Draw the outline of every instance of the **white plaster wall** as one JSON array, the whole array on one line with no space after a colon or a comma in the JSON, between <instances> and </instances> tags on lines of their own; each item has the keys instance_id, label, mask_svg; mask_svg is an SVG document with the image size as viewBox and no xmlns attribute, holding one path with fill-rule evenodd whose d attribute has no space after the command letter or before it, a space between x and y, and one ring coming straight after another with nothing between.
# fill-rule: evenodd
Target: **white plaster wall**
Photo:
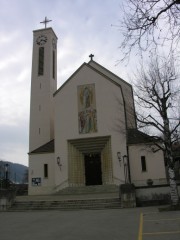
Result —
<instances>
[{"instance_id":1,"label":"white plaster wall","mask_svg":"<svg viewBox=\"0 0 180 240\"><path fill-rule=\"evenodd\" d=\"M147 179L153 179L155 185L158 184L163 184L167 183L165 169L163 152L161 151L160 151L153 153L148 145L142 144L138 144L140 145L133 145L129 146L129 160L130 164L131 180L135 185L147 185L146 182ZM141 156L145 156L146 160L146 165L147 171L143 172L142 170L141 161Z\"/></svg>"},{"instance_id":2,"label":"white plaster wall","mask_svg":"<svg viewBox=\"0 0 180 240\"><path fill-rule=\"evenodd\" d=\"M31 81L31 93L30 116L30 125L29 148L30 152L51 140L54 138L54 100L53 95L57 88L57 74L55 74L55 80L52 75L53 59L53 50L52 41L53 37L57 42L57 38L54 32L51 28L43 29L34 31L33 42L32 70ZM40 46L36 44L36 38L42 35L47 35L47 42L43 45L44 49L44 72L43 76L38 76L38 70L39 48ZM55 67L57 70L57 63L56 56L55 61ZM55 50L56 54L57 57L57 50ZM40 128L40 133L38 132Z\"/></svg>"},{"instance_id":3,"label":"white plaster wall","mask_svg":"<svg viewBox=\"0 0 180 240\"><path fill-rule=\"evenodd\" d=\"M76 74L67 82L65 84L55 96L55 153L56 151L55 160L58 156L61 158L63 171L60 174L58 168L55 169L56 180L55 178L56 185L62 184L66 184L68 180L68 163L67 161L68 157L67 140L73 139L94 137L103 136L111 136L112 151L113 165L113 176L116 181L120 182L120 180L124 181L124 171L122 167L120 167L119 162L117 158L117 152L121 152L123 156L126 153L125 124L124 106L123 103L122 95L120 87L116 84L114 84L103 76L94 71L84 64ZM86 134L79 134L78 123L78 110L77 85L91 84L95 84L96 99L97 119L97 124L98 130L96 133Z\"/></svg>"},{"instance_id":4,"label":"white plaster wall","mask_svg":"<svg viewBox=\"0 0 180 240\"><path fill-rule=\"evenodd\" d=\"M118 77L110 71L102 66L93 61L89 61L91 62L87 63L91 66L104 74L117 83L121 85L124 98L126 104L126 108L127 124L128 128L135 128L136 126L135 113L135 109L133 95L132 85L130 85L130 84L119 77Z\"/></svg>"},{"instance_id":5,"label":"white plaster wall","mask_svg":"<svg viewBox=\"0 0 180 240\"><path fill-rule=\"evenodd\" d=\"M144 200L142 199L146 199L150 200L153 199L153 196L158 195L169 195L170 193L170 187L168 186L164 186L162 187L148 188L144 188L136 189L136 197L141 199Z\"/></svg>"},{"instance_id":6,"label":"white plaster wall","mask_svg":"<svg viewBox=\"0 0 180 240\"><path fill-rule=\"evenodd\" d=\"M31 195L39 195L50 194L54 192L54 181L55 183L54 176L54 153L49 153L47 154L33 154L29 155L29 185L28 194ZM41 178L41 186L32 186L32 178ZM48 178L44 178L44 164L48 164Z\"/></svg>"},{"instance_id":7,"label":"white plaster wall","mask_svg":"<svg viewBox=\"0 0 180 240\"><path fill-rule=\"evenodd\" d=\"M145 188L140 188L136 189L136 198L138 198L138 200L144 202L142 201L146 201L148 202L150 200L158 200L158 199L160 200L165 199L163 200L168 200L168 195L170 200L170 186L166 185L166 186L151 187ZM178 192L180 192L180 186L176 186L178 187Z\"/></svg>"}]
</instances>

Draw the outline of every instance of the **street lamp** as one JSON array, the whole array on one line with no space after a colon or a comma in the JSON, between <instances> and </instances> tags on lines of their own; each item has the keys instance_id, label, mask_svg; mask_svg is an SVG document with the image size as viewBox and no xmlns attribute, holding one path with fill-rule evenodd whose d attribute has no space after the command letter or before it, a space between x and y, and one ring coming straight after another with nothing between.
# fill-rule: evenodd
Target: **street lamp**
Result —
<instances>
[{"instance_id":1,"label":"street lamp","mask_svg":"<svg viewBox=\"0 0 180 240\"><path fill-rule=\"evenodd\" d=\"M7 162L5 165L5 179L7 182L8 178L8 170L9 164Z\"/></svg>"},{"instance_id":2,"label":"street lamp","mask_svg":"<svg viewBox=\"0 0 180 240\"><path fill-rule=\"evenodd\" d=\"M0 161L0 189L2 189L2 187L3 179L2 181L3 176L2 171L3 173L2 169L3 171L3 167Z\"/></svg>"},{"instance_id":3,"label":"street lamp","mask_svg":"<svg viewBox=\"0 0 180 240\"><path fill-rule=\"evenodd\" d=\"M128 170L128 157L129 156L125 155L123 157L124 171L125 183L129 183Z\"/></svg>"},{"instance_id":4,"label":"street lamp","mask_svg":"<svg viewBox=\"0 0 180 240\"><path fill-rule=\"evenodd\" d=\"M60 169L60 171L62 166L60 157L58 155L57 160L57 165L58 165Z\"/></svg>"},{"instance_id":5,"label":"street lamp","mask_svg":"<svg viewBox=\"0 0 180 240\"><path fill-rule=\"evenodd\" d=\"M5 165L5 183L7 189L8 187L8 172L9 164L7 162Z\"/></svg>"},{"instance_id":6,"label":"street lamp","mask_svg":"<svg viewBox=\"0 0 180 240\"><path fill-rule=\"evenodd\" d=\"M117 157L119 161L121 167L121 152L117 152Z\"/></svg>"}]
</instances>

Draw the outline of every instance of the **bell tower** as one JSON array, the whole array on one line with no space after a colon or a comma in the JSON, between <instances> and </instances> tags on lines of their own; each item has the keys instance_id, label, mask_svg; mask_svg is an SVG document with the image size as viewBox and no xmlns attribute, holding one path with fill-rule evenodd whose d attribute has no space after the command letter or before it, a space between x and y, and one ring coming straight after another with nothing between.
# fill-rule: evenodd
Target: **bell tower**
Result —
<instances>
[{"instance_id":1,"label":"bell tower","mask_svg":"<svg viewBox=\"0 0 180 240\"><path fill-rule=\"evenodd\" d=\"M31 86L30 114L29 147L29 152L30 152L41 146L45 144L54 138L54 102L53 95L57 88L57 37L52 28L46 28L46 25L48 21L46 17L44 22L45 28L33 31L33 46L32 63Z\"/></svg>"}]
</instances>

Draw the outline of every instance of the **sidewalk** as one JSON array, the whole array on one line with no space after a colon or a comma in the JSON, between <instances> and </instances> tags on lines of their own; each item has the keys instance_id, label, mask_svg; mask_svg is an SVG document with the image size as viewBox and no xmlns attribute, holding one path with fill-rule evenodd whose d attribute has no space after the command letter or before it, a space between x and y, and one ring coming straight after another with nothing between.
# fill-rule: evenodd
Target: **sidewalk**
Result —
<instances>
[{"instance_id":1,"label":"sidewalk","mask_svg":"<svg viewBox=\"0 0 180 240\"><path fill-rule=\"evenodd\" d=\"M137 240L139 223L140 209L127 209L123 210L91 210L69 211L26 212L13 213L11 212L0 212L0 225L1 239L4 240L33 240L31 239L40 240L58 240L56 239L65 240L122 240Z\"/></svg>"},{"instance_id":2,"label":"sidewalk","mask_svg":"<svg viewBox=\"0 0 180 240\"><path fill-rule=\"evenodd\" d=\"M59 239L64 240L151 240L180 240L180 211L162 212L158 212L158 207L149 207L145 208L122 209L96 210L65 211L60 211L14 212L0 212L0 224L1 240L17 240L21 239L26 240L55 240Z\"/></svg>"}]
</instances>

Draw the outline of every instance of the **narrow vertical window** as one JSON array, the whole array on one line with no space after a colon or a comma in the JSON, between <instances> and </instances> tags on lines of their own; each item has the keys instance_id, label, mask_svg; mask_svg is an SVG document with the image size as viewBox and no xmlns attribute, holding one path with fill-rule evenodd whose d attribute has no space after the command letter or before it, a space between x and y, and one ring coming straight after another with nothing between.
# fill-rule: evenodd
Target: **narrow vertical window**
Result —
<instances>
[{"instance_id":1,"label":"narrow vertical window","mask_svg":"<svg viewBox=\"0 0 180 240\"><path fill-rule=\"evenodd\" d=\"M145 156L141 156L141 164L142 172L143 172L147 171L146 164L146 160Z\"/></svg>"},{"instance_id":2,"label":"narrow vertical window","mask_svg":"<svg viewBox=\"0 0 180 240\"><path fill-rule=\"evenodd\" d=\"M39 76L43 75L44 71L44 47L39 47L39 55L38 70L38 74Z\"/></svg>"},{"instance_id":3,"label":"narrow vertical window","mask_svg":"<svg viewBox=\"0 0 180 240\"><path fill-rule=\"evenodd\" d=\"M48 178L48 164L44 164L44 178Z\"/></svg>"},{"instance_id":4,"label":"narrow vertical window","mask_svg":"<svg viewBox=\"0 0 180 240\"><path fill-rule=\"evenodd\" d=\"M52 70L53 72L52 71L53 79L55 79L55 51L53 51L53 65Z\"/></svg>"}]
</instances>

